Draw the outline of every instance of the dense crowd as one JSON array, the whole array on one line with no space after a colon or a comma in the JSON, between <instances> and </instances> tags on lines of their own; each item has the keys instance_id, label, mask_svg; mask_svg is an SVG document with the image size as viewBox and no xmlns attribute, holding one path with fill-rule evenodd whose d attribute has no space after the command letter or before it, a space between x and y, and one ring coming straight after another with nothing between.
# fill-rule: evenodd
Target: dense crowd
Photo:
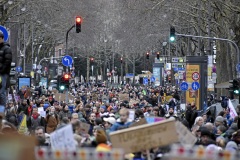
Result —
<instances>
[{"instance_id":1,"label":"dense crowd","mask_svg":"<svg viewBox=\"0 0 240 160\"><path fill-rule=\"evenodd\" d=\"M26 95L26 90L19 92L21 99L19 102L9 101L5 110L5 117L2 123L2 134L17 133L18 127L25 114L27 118L28 135L33 135L37 137L40 146L51 146L50 139L50 134L59 129L69 124L72 124L76 146L81 147L96 147L97 150L111 150L111 140L109 134L116 131L130 127L134 123L146 117L163 117L167 119L171 118L182 122L197 138L196 145L211 146L217 150L221 150L225 149L230 151L235 152L239 149L240 141L240 121L238 116L233 119L230 115L228 106L224 106L223 110L215 118L209 109L200 115L194 102L190 102L186 104L186 110L182 110L179 106L180 96L176 88L172 87L135 87L128 85L122 87L110 88L93 86L89 87L80 84L71 90L71 94L75 97L74 101L67 103L63 101L57 101L54 92L44 91L41 87L34 90L35 95L31 94ZM170 150L168 147L162 147L158 148L153 148L150 152L152 159L161 159L162 155ZM145 151L137 153L133 153L128 156L132 157L146 159L147 155ZM79 127L81 123L86 123L90 125L90 129L87 133L83 133ZM135 110L134 120L129 120L129 110ZM41 106L47 114L44 116L40 115L38 110ZM163 98L167 95L172 95L171 99L167 101ZM122 100L120 96L123 94L128 95L127 99Z\"/></svg>"}]
</instances>

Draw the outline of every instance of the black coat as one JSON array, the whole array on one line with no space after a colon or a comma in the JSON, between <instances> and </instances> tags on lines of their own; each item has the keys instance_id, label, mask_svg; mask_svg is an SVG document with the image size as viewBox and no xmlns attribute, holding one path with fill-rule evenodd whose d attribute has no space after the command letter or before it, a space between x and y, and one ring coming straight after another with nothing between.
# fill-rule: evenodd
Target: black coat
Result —
<instances>
[{"instance_id":1,"label":"black coat","mask_svg":"<svg viewBox=\"0 0 240 160\"><path fill-rule=\"evenodd\" d=\"M10 48L10 45L8 43L4 42L2 43L0 43L0 74L9 74L11 69L12 56L12 52Z\"/></svg>"}]
</instances>

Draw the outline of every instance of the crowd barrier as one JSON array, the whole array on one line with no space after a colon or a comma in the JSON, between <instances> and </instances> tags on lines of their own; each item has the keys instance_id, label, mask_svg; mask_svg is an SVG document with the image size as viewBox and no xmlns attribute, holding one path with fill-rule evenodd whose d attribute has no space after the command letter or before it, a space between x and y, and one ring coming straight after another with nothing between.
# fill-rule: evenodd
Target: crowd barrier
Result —
<instances>
[{"instance_id":1,"label":"crowd barrier","mask_svg":"<svg viewBox=\"0 0 240 160\"><path fill-rule=\"evenodd\" d=\"M76 151L70 151L64 150L66 151L60 150L53 150L50 148L42 148L44 147L38 148L39 147L35 148L35 154L36 160L123 160L124 158L124 154L123 150L119 149L113 149L109 152L98 152L93 148L81 148Z\"/></svg>"}]
</instances>

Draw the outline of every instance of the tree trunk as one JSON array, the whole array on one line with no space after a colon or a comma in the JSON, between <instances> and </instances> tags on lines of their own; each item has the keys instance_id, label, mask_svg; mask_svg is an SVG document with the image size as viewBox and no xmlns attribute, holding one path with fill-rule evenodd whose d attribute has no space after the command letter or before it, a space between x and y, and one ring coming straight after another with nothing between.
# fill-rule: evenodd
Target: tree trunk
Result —
<instances>
[{"instance_id":1,"label":"tree trunk","mask_svg":"<svg viewBox=\"0 0 240 160\"><path fill-rule=\"evenodd\" d=\"M89 78L90 70L90 61L88 56L87 58L87 71L86 82L89 82Z\"/></svg>"}]
</instances>

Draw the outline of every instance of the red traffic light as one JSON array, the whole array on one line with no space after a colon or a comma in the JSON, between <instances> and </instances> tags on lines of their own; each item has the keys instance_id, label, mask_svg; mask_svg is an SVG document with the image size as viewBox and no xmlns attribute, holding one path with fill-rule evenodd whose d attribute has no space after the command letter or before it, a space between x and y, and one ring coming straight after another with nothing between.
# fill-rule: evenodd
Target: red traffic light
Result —
<instances>
[{"instance_id":1,"label":"red traffic light","mask_svg":"<svg viewBox=\"0 0 240 160\"><path fill-rule=\"evenodd\" d=\"M63 78L65 79L63 80L69 80L70 79L70 75L68 74L64 74Z\"/></svg>"},{"instance_id":2,"label":"red traffic light","mask_svg":"<svg viewBox=\"0 0 240 160\"><path fill-rule=\"evenodd\" d=\"M81 23L82 19L81 21L81 17L77 16L76 19L76 23Z\"/></svg>"},{"instance_id":3,"label":"red traffic light","mask_svg":"<svg viewBox=\"0 0 240 160\"><path fill-rule=\"evenodd\" d=\"M148 55L149 55L149 52L145 53Z\"/></svg>"},{"instance_id":4,"label":"red traffic light","mask_svg":"<svg viewBox=\"0 0 240 160\"><path fill-rule=\"evenodd\" d=\"M94 58L90 58L90 61L93 62L94 60Z\"/></svg>"}]
</instances>

